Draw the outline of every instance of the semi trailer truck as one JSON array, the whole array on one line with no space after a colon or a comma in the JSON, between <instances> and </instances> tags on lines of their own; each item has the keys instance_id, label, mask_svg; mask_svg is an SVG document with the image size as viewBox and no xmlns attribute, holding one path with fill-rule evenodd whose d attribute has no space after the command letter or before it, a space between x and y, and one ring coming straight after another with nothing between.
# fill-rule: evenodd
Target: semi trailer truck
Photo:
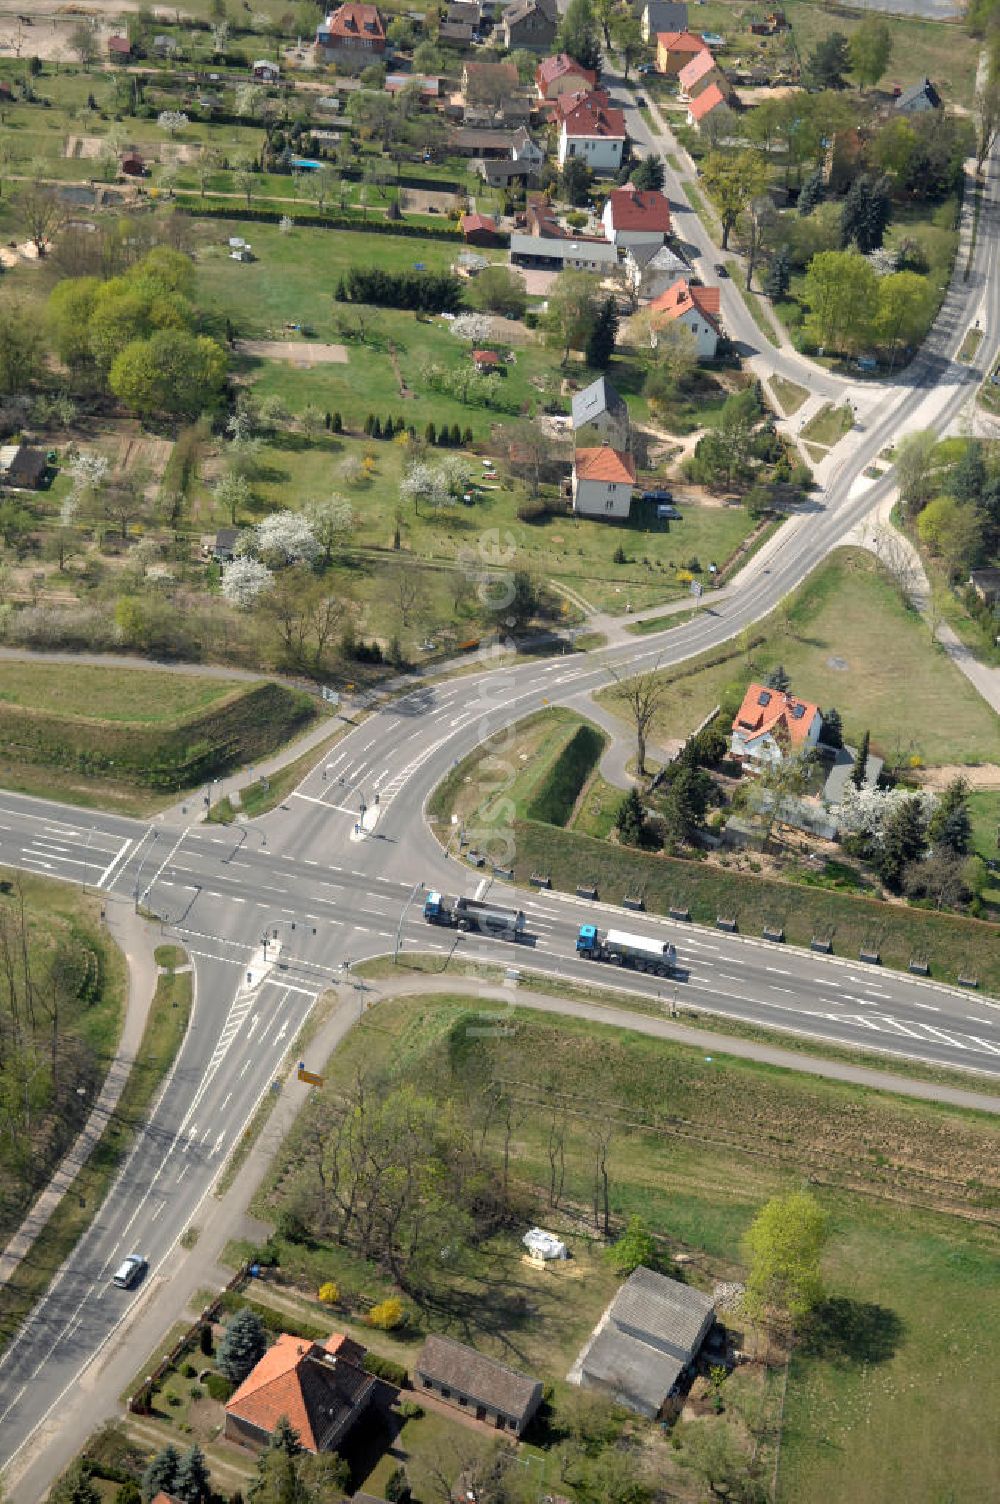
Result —
<instances>
[{"instance_id":1,"label":"semi trailer truck","mask_svg":"<svg viewBox=\"0 0 1000 1504\"><path fill-rule=\"evenodd\" d=\"M463 897L452 898L433 890L425 900L423 914L427 922L446 925L463 930L475 930L495 938L518 939L525 931L525 916L522 910L510 909L484 901Z\"/></svg>"},{"instance_id":2,"label":"semi trailer truck","mask_svg":"<svg viewBox=\"0 0 1000 1504\"><path fill-rule=\"evenodd\" d=\"M576 945L577 953L587 958L631 967L638 971L663 976L671 975L676 971L677 959L676 947L671 943L611 929L602 935L595 926L587 924L580 927Z\"/></svg>"}]
</instances>

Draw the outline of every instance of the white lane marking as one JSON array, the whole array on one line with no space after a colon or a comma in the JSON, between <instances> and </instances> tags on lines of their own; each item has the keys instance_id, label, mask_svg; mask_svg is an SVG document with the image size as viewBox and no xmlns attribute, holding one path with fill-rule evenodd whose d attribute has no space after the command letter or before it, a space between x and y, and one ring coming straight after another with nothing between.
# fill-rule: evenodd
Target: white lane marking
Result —
<instances>
[{"instance_id":1,"label":"white lane marking","mask_svg":"<svg viewBox=\"0 0 1000 1504\"><path fill-rule=\"evenodd\" d=\"M928 1011L939 1012L941 1011L939 1007L920 1001L915 1001L914 1005L920 1008Z\"/></svg>"},{"instance_id":2,"label":"white lane marking","mask_svg":"<svg viewBox=\"0 0 1000 1504\"><path fill-rule=\"evenodd\" d=\"M936 1035L947 1043L959 1049L968 1050L968 1045L960 1040L957 1040L947 1033L929 1024L925 1024L922 1026L928 1033Z\"/></svg>"},{"instance_id":3,"label":"white lane marking","mask_svg":"<svg viewBox=\"0 0 1000 1504\"><path fill-rule=\"evenodd\" d=\"M109 882L113 874L134 844L134 838L127 838L111 861L98 878L97 887L102 888Z\"/></svg>"},{"instance_id":4,"label":"white lane marking","mask_svg":"<svg viewBox=\"0 0 1000 1504\"><path fill-rule=\"evenodd\" d=\"M975 1043L979 1045L988 1052L995 1054L1000 1055L1000 1047L997 1046L977 1036L969 1036Z\"/></svg>"}]
</instances>

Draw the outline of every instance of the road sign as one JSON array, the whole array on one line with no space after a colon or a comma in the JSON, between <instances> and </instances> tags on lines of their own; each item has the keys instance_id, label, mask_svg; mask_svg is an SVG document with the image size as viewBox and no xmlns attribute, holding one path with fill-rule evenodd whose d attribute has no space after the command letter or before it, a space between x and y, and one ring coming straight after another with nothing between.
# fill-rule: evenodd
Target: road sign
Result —
<instances>
[{"instance_id":1,"label":"road sign","mask_svg":"<svg viewBox=\"0 0 1000 1504\"><path fill-rule=\"evenodd\" d=\"M698 580L692 580L690 584L690 594L696 598L700 598L703 592L703 586Z\"/></svg>"},{"instance_id":2,"label":"road sign","mask_svg":"<svg viewBox=\"0 0 1000 1504\"><path fill-rule=\"evenodd\" d=\"M324 1077L309 1071L300 1066L297 1072L297 1076L300 1081L310 1085L318 1087L324 1085Z\"/></svg>"}]
</instances>

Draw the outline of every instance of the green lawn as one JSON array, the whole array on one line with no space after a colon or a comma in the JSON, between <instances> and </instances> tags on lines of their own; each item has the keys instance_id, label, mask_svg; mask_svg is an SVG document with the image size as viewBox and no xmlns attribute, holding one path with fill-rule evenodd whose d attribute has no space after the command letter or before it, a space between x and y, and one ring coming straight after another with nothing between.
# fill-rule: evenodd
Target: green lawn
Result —
<instances>
[{"instance_id":1,"label":"green lawn","mask_svg":"<svg viewBox=\"0 0 1000 1504\"><path fill-rule=\"evenodd\" d=\"M8 703L76 718L147 725L171 724L203 711L242 689L226 679L143 670L123 670L93 666L6 661L0 664L0 703Z\"/></svg>"},{"instance_id":2,"label":"green lawn","mask_svg":"<svg viewBox=\"0 0 1000 1504\"><path fill-rule=\"evenodd\" d=\"M769 378L769 383L780 406L784 415L790 416L797 412L809 395L806 389L791 381L778 375L774 375Z\"/></svg>"},{"instance_id":3,"label":"green lawn","mask_svg":"<svg viewBox=\"0 0 1000 1504\"><path fill-rule=\"evenodd\" d=\"M641 1211L669 1254L679 1247L694 1254L695 1283L740 1275L742 1234L764 1199L800 1186L807 1173L832 1222L824 1267L829 1303L793 1361L786 1402L779 1495L784 1504L854 1499L990 1499L1000 1457L995 1429L983 1424L983 1406L996 1380L1000 1316L989 1298L999 1244L994 1226L975 1220L998 1202L995 1120L743 1062L648 1039L619 1030L513 1012L502 1037L467 1033L476 1016L468 1001L445 996L383 1003L362 1021L327 1064L328 1092L348 1087L358 1070L390 1069L396 1082L434 1091L437 1101L461 1100L471 1077L515 1082L521 1109L517 1153L519 1185L534 1188L538 1214L568 1236L577 1270L564 1291L559 1273L535 1276L518 1261L516 1241L499 1238L443 1274L434 1299L418 1319L423 1327L450 1331L551 1381L558 1383L615 1282L587 1233L592 1175L591 1125L608 1117L614 1125L609 1165L615 1221ZM282 1149L256 1210L270 1218L308 1170L309 1114L304 1114ZM566 1140L565 1206L555 1211L543 1205L549 1176L545 1101L565 1102L573 1130ZM281 1241L282 1260L307 1256Z\"/></svg>"},{"instance_id":4,"label":"green lawn","mask_svg":"<svg viewBox=\"0 0 1000 1504\"><path fill-rule=\"evenodd\" d=\"M851 430L854 420L853 411L849 405L836 407L828 403L823 406L801 431L802 438L816 445L831 447Z\"/></svg>"},{"instance_id":5,"label":"green lawn","mask_svg":"<svg viewBox=\"0 0 1000 1504\"><path fill-rule=\"evenodd\" d=\"M930 645L926 625L903 602L895 586L881 575L874 558L862 550L840 549L818 568L787 603L752 629L752 637L763 639L747 652L734 641L724 662L700 668L698 659L664 675L668 688L652 734L663 737L687 735L717 703L739 701L750 678L759 678L779 663L784 664L796 693L828 709L835 705L842 715L846 739L855 742L869 728L874 751L902 761L917 757L927 764L995 760L998 746L998 718L942 653ZM918 700L902 690L919 684ZM609 691L603 701L614 708Z\"/></svg>"}]
</instances>

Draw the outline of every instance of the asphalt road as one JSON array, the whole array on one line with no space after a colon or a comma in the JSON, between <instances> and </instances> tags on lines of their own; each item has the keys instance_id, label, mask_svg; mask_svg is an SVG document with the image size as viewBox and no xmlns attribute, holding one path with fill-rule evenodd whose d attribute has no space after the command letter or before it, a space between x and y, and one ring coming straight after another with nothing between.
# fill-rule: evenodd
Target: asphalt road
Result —
<instances>
[{"instance_id":1,"label":"asphalt road","mask_svg":"<svg viewBox=\"0 0 1000 1504\"><path fill-rule=\"evenodd\" d=\"M868 419L825 493L753 560L725 605L665 634L595 655L522 662L419 688L385 705L341 742L280 809L249 827L224 829L159 821L148 824L0 793L0 862L137 900L163 918L165 936L185 944L195 965L196 999L193 1021L172 1074L128 1162L90 1230L0 1360L0 1451L13 1501L31 1437L114 1334L136 1296L110 1287L109 1274L124 1255L139 1249L160 1274L320 990L345 978L344 965L393 948L454 949L465 956L670 998L674 986L576 959L577 925L596 911L609 924L622 913L556 895L522 894L530 938L516 947L435 930L422 923L417 884L471 892L476 879L443 854L421 817L426 796L454 761L488 737L496 739L498 781L503 780L503 728L547 703L579 703L608 680L607 662L638 668L675 663L727 638L771 609L892 485L889 478L872 485L861 478L867 463L906 427L947 425L970 393L977 374L952 359L975 316L987 331L975 365L979 371L996 358L1000 326L996 162L981 216L976 262L967 282L959 269L940 321L920 358ZM736 1019L1000 1076L1000 1010L987 999L887 972L633 915L628 925L676 940L684 976L677 984L678 1002ZM364 839L353 838L362 796L371 807L378 794L378 821ZM164 1328L179 1313L163 1307ZM745 335L763 345L755 325Z\"/></svg>"}]
</instances>

